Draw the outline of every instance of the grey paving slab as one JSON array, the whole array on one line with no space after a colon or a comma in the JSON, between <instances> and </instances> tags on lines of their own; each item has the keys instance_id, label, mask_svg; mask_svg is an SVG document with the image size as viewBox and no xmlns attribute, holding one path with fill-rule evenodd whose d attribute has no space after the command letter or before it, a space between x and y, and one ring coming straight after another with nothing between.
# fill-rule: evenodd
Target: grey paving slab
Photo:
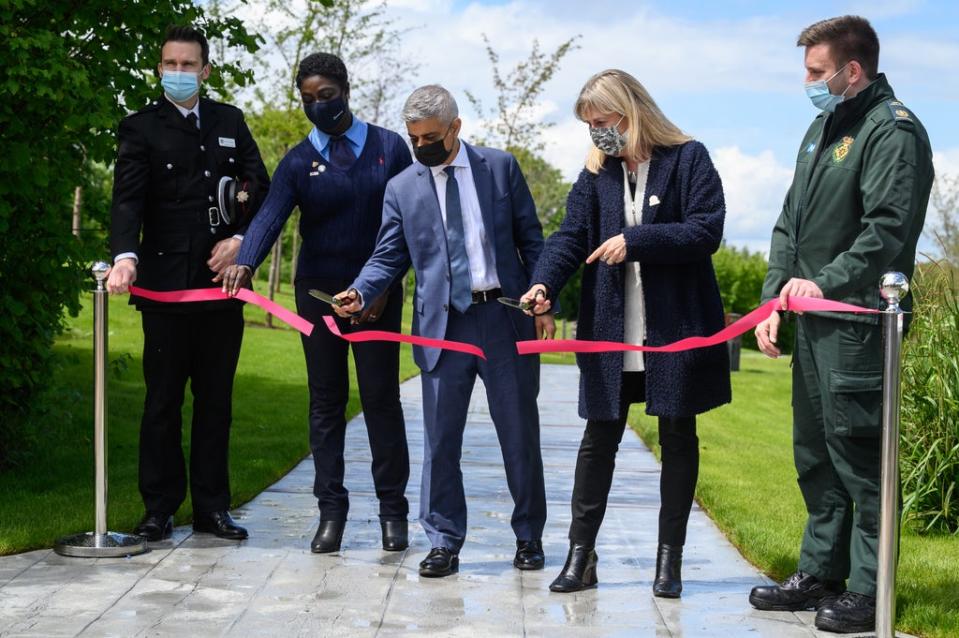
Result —
<instances>
[{"instance_id":1,"label":"grey paving slab","mask_svg":"<svg viewBox=\"0 0 959 638\"><path fill-rule=\"evenodd\" d=\"M651 596L656 540L659 470L656 460L637 438L628 432L621 446L607 516L598 541L600 588L575 594L552 594L546 588L565 560L573 466L584 423L576 416L577 369L569 366L544 366L540 402L549 520L544 536L548 567L542 572L519 572L510 565L515 546L509 522L512 505L483 386L477 383L465 436L462 467L469 508L469 536L461 554L461 573L448 579L420 579L416 565L429 548L419 525L411 524L412 546L407 552L389 553L380 550L377 504L370 474L370 455L362 414L348 425L345 483L351 492L351 510L342 550L333 555L312 555L308 547L319 518L312 492L313 468L309 458L234 514L252 533L243 543L223 541L179 526L172 540L153 544L149 553L130 558L90 560L63 558L47 550L0 558L0 636L413 636L736 636L807 637L819 635L812 627L813 614L764 613L751 609L746 598L750 587L769 581L748 564L697 506L692 513L684 562L684 591L681 600L663 600ZM417 510L423 443L420 381L416 378L401 386L411 451L411 478L408 493L413 511Z\"/></svg>"}]
</instances>

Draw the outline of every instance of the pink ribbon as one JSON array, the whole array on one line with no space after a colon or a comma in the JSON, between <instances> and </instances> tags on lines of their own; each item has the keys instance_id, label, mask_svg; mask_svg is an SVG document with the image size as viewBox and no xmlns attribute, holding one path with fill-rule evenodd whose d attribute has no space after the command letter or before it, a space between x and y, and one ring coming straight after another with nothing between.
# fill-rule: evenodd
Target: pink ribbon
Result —
<instances>
[{"instance_id":1,"label":"pink ribbon","mask_svg":"<svg viewBox=\"0 0 959 638\"><path fill-rule=\"evenodd\" d=\"M632 351L655 352L676 352L717 345L743 334L763 321L779 309L779 299L769 301L713 335L689 337L663 346L644 346L605 341L567 340L533 340L516 342L519 355L562 352L589 353ZM324 316L324 323L332 334L350 342L388 341L449 350L470 354L486 359L484 351L473 344L377 330L369 330L342 334L332 316ZM158 292L130 285L131 294L155 301L166 303L196 302L226 300L232 298L217 288L208 288ZM270 313L308 337L315 325L293 312L248 289L241 289L235 298L255 305ZM875 314L881 311L823 299L789 296L788 309L794 312L846 312L864 314Z\"/></svg>"},{"instance_id":2,"label":"pink ribbon","mask_svg":"<svg viewBox=\"0 0 959 638\"><path fill-rule=\"evenodd\" d=\"M176 303L227 300L232 298L219 288L207 288L170 291L153 291L130 285L130 293L150 300L165 303ZM248 289L243 288L237 293L236 298L255 305L266 311L305 335L309 336L313 331L314 325L297 314L262 296Z\"/></svg>"},{"instance_id":3,"label":"pink ribbon","mask_svg":"<svg viewBox=\"0 0 959 638\"><path fill-rule=\"evenodd\" d=\"M606 341L564 340L537 340L516 342L517 349L520 354L534 354L564 352L593 353L631 351L654 352L676 352L717 345L741 335L764 321L774 312L780 310L779 298L769 301L713 335L689 337L663 346L645 346ZM788 301L788 310L795 312L846 312L866 314L880 313L880 311L834 301L805 297L789 296Z\"/></svg>"},{"instance_id":4,"label":"pink ribbon","mask_svg":"<svg viewBox=\"0 0 959 638\"><path fill-rule=\"evenodd\" d=\"M387 331L373 330L367 330L345 334L341 333L332 316L324 316L325 324L331 333L347 341L353 342L384 341L407 343L424 347L438 348L475 355L485 360L485 354L481 348L471 344L449 340L435 339L412 335L406 335Z\"/></svg>"}]
</instances>

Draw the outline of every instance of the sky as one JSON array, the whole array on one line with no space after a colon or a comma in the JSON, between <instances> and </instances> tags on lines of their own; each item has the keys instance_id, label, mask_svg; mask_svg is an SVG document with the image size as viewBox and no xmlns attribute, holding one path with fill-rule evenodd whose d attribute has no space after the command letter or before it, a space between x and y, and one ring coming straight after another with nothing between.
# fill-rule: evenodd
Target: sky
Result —
<instances>
[{"instance_id":1,"label":"sky","mask_svg":"<svg viewBox=\"0 0 959 638\"><path fill-rule=\"evenodd\" d=\"M580 170L590 143L586 126L574 118L571 106L588 76L605 68L618 67L638 77L670 120L707 146L723 181L727 204L726 242L766 252L774 223L791 180L798 143L817 112L804 95L803 49L794 46L800 30L817 20L849 13L868 17L880 37L880 66L900 99L925 125L932 143L937 173L959 175L959 128L953 122L959 106L959 1L877 0L782 2L677 0L613 2L606 0L388 0L388 14L410 30L404 39L403 54L421 64L415 84L440 83L449 88L459 102L466 140L482 125L465 97L467 89L491 105L495 98L483 40L484 33L500 56L503 72L528 55L535 37L546 52L577 35L579 47L564 58L558 73L546 86L536 112L553 125L545 135L544 157L573 181Z\"/></svg>"}]
</instances>

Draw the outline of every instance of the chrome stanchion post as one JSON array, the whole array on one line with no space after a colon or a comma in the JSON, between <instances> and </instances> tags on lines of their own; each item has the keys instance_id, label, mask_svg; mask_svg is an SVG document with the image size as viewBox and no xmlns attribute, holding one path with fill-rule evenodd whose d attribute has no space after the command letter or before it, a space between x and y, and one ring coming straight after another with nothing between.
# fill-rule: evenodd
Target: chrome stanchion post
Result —
<instances>
[{"instance_id":1,"label":"chrome stanchion post","mask_svg":"<svg viewBox=\"0 0 959 638\"><path fill-rule=\"evenodd\" d=\"M91 269L96 281L96 288L93 293L94 341L94 443L95 465L95 540L98 548L106 537L107 531L107 408L106 373L108 346L108 295L104 282L110 267L104 262L96 262Z\"/></svg>"},{"instance_id":2,"label":"chrome stanchion post","mask_svg":"<svg viewBox=\"0 0 959 638\"><path fill-rule=\"evenodd\" d=\"M900 374L900 356L903 333L903 314L899 305L909 290L908 279L900 272L888 272L881 278L880 291L888 306L883 314L884 357L881 464L880 511L880 523L878 553L876 615L876 634L878 638L891 638L895 637L896 602L895 598L900 520L899 505L899 448Z\"/></svg>"},{"instance_id":3,"label":"chrome stanchion post","mask_svg":"<svg viewBox=\"0 0 959 638\"><path fill-rule=\"evenodd\" d=\"M98 286L93 292L94 304L94 442L95 466L95 531L68 536L60 539L55 543L54 550L60 555L80 557L114 557L144 553L147 549L146 540L139 536L108 531L107 522L107 407L106 374L108 347L108 294L104 283L110 268L106 262L96 262L91 269Z\"/></svg>"}]
</instances>

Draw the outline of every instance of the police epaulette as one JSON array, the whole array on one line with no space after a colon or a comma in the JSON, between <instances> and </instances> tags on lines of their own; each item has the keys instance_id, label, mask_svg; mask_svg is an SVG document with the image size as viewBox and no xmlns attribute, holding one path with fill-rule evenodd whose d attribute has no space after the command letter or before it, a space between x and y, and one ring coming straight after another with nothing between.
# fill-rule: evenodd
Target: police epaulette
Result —
<instances>
[{"instance_id":1,"label":"police epaulette","mask_svg":"<svg viewBox=\"0 0 959 638\"><path fill-rule=\"evenodd\" d=\"M897 121L905 121L912 122L913 120L911 112L898 100L889 100L887 105L893 118Z\"/></svg>"},{"instance_id":2,"label":"police epaulette","mask_svg":"<svg viewBox=\"0 0 959 638\"><path fill-rule=\"evenodd\" d=\"M128 114L128 117L131 117L143 114L152 112L156 110L160 107L160 101L155 101L146 105L138 110Z\"/></svg>"}]
</instances>

